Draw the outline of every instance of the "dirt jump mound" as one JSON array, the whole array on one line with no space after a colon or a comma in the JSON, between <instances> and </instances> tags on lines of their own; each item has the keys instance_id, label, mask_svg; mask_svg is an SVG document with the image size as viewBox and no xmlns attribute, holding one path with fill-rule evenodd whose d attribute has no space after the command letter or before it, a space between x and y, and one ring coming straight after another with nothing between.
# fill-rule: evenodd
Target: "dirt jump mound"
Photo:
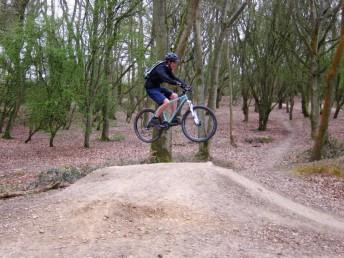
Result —
<instances>
[{"instance_id":1,"label":"dirt jump mound","mask_svg":"<svg viewBox=\"0 0 344 258\"><path fill-rule=\"evenodd\" d=\"M305 256L314 254L334 257L344 251L343 236L340 221L337 228L327 224L320 225L317 221L292 211L282 205L278 205L279 198L266 199L267 190L250 182L239 181L229 176L233 171L217 167L209 163L172 163L166 164L143 165L120 167L111 167L95 171L66 189L1 201L0 211L3 216L0 226L1 237L0 250L0 257L228 257L274 257L282 255L288 257Z\"/></svg>"}]
</instances>

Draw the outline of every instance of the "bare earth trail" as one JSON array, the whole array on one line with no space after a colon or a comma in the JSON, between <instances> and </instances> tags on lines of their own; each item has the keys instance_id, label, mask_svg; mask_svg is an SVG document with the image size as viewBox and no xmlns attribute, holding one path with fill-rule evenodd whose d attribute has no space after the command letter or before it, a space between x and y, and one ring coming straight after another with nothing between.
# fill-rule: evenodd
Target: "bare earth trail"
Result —
<instances>
[{"instance_id":1,"label":"bare earth trail","mask_svg":"<svg viewBox=\"0 0 344 258\"><path fill-rule=\"evenodd\" d=\"M1 201L0 206L0 257L344 257L344 218L336 213L306 206L292 200L284 187L283 179L280 186L268 177L278 177L285 172L276 170L275 166L293 144L293 136L290 129L290 134L270 151L271 155L258 166L238 172L215 166L211 163L189 163L119 166L97 170L66 189ZM290 192L300 192L300 189L289 189ZM285 126L288 131L290 124L286 121Z\"/></svg>"}]
</instances>

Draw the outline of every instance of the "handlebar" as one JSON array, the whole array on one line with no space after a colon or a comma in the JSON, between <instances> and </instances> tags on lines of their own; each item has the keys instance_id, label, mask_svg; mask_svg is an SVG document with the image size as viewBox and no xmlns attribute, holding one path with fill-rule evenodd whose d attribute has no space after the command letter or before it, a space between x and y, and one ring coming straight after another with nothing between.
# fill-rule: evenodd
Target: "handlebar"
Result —
<instances>
[{"instance_id":1,"label":"handlebar","mask_svg":"<svg viewBox=\"0 0 344 258\"><path fill-rule=\"evenodd\" d=\"M192 86L190 85L184 84L186 85L182 85L181 87L183 91L183 94L186 94L188 92L192 92Z\"/></svg>"}]
</instances>

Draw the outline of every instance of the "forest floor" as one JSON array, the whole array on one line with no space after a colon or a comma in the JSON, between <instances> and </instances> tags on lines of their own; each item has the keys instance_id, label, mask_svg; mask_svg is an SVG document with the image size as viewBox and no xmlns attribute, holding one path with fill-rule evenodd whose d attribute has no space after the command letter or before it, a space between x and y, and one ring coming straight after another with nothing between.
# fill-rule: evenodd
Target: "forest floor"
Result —
<instances>
[{"instance_id":1,"label":"forest floor","mask_svg":"<svg viewBox=\"0 0 344 258\"><path fill-rule=\"evenodd\" d=\"M136 138L131 125L126 123L124 114L119 114L116 123L112 128L113 142L100 142L98 132L93 133L90 149L84 149L82 131L74 127L67 131L61 131L55 141L55 147L49 148L47 134L37 133L29 144L23 144L28 130L18 124L13 132L14 140L0 140L0 193L27 189L37 185L46 171L69 170L76 169L85 173L97 168L104 168L92 173L66 189L9 199L0 201L0 213L4 215L0 223L0 232L7 241L0 243L0 255L6 257L30 256L119 257L227 257L271 257L282 256L293 257L318 256L343 257L344 249L344 178L327 173L301 174L294 171L308 160L311 144L309 122L301 115L299 103L295 108L293 121L289 121L285 109L276 109L272 112L266 132L256 131L258 115L251 111L248 123L241 122L243 118L239 105L234 108L234 134L237 147L230 146L229 140L228 105L223 104L216 114L220 125L210 147L214 165L233 169L224 169L210 164L194 163L198 145L190 142L182 135L180 128L174 128L173 155L174 161L187 163L130 166L105 168L113 165L143 164L149 155L149 146ZM330 135L336 138L328 155L339 156L335 159L329 159L313 164L316 168L324 165L343 167L344 162L340 155L343 150L339 142L344 141L344 119L340 113L338 118L330 122Z\"/></svg>"}]
</instances>

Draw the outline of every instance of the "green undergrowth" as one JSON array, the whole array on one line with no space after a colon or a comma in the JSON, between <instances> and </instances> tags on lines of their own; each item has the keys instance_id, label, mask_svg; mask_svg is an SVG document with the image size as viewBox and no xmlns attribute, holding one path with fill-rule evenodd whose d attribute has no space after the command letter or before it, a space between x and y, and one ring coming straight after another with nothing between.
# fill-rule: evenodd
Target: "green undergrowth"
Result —
<instances>
[{"instance_id":1,"label":"green undergrowth","mask_svg":"<svg viewBox=\"0 0 344 258\"><path fill-rule=\"evenodd\" d=\"M304 165L298 166L294 168L294 171L303 175L322 174L331 175L340 177L344 177L344 167L341 165L331 164L327 164L315 163L317 164Z\"/></svg>"}]
</instances>

